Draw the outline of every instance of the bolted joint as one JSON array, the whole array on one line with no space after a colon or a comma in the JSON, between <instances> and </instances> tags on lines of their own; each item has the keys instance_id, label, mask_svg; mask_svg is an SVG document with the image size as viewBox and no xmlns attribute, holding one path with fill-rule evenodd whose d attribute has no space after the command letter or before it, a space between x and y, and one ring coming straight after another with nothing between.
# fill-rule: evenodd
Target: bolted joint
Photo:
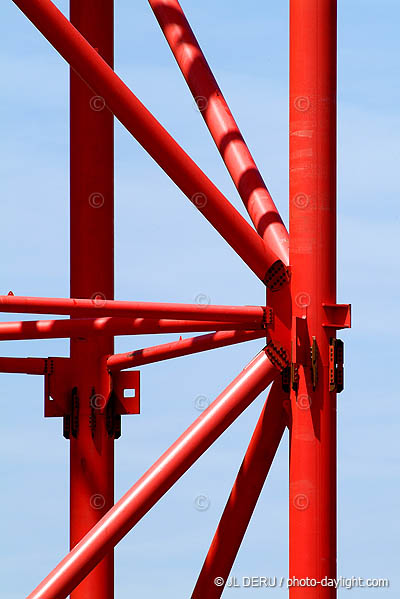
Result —
<instances>
[{"instance_id":1,"label":"bolted joint","mask_svg":"<svg viewBox=\"0 0 400 599\"><path fill-rule=\"evenodd\" d=\"M118 439L121 435L121 415L140 414L140 371L131 371L105 372L108 381L106 385L107 392L99 396L93 386L89 400L89 422L92 438L95 438L99 415L106 418L106 426L109 436ZM45 366L45 408L44 413L45 417L63 417L63 436L67 439L77 438L79 431L79 416L80 402L79 391L77 387L73 387L70 358L47 358Z\"/></svg>"},{"instance_id":2,"label":"bolted joint","mask_svg":"<svg viewBox=\"0 0 400 599\"><path fill-rule=\"evenodd\" d=\"M299 373L299 364L292 362L290 368L290 375L291 387L296 393L298 390L299 382L300 378Z\"/></svg>"},{"instance_id":3,"label":"bolted joint","mask_svg":"<svg viewBox=\"0 0 400 599\"><path fill-rule=\"evenodd\" d=\"M121 434L121 414L117 413L116 405L117 399L115 394L112 394L107 404L106 409L106 427L109 437L116 439L120 438Z\"/></svg>"},{"instance_id":4,"label":"bolted joint","mask_svg":"<svg viewBox=\"0 0 400 599\"><path fill-rule=\"evenodd\" d=\"M342 340L331 337L329 347L329 391L339 393L343 391L344 387L344 344Z\"/></svg>"},{"instance_id":5,"label":"bolted joint","mask_svg":"<svg viewBox=\"0 0 400 599\"><path fill-rule=\"evenodd\" d=\"M283 369L281 374L282 378L282 389L284 393L289 393L290 391L291 371L290 367L287 367Z\"/></svg>"},{"instance_id":6,"label":"bolted joint","mask_svg":"<svg viewBox=\"0 0 400 599\"><path fill-rule=\"evenodd\" d=\"M79 430L79 398L78 391L77 387L74 387L71 393L70 402L68 413L63 414L63 435L66 439L77 438Z\"/></svg>"},{"instance_id":7,"label":"bolted joint","mask_svg":"<svg viewBox=\"0 0 400 599\"><path fill-rule=\"evenodd\" d=\"M273 324L274 318L273 309L267 306L263 308L263 313L262 328L266 329L268 326Z\"/></svg>"},{"instance_id":8,"label":"bolted joint","mask_svg":"<svg viewBox=\"0 0 400 599\"><path fill-rule=\"evenodd\" d=\"M276 345L273 341L269 341L265 349L267 355L272 363L278 370L282 372L284 370L290 365L287 353L287 351L281 346Z\"/></svg>"},{"instance_id":9,"label":"bolted joint","mask_svg":"<svg viewBox=\"0 0 400 599\"><path fill-rule=\"evenodd\" d=\"M318 365L317 361L318 355L318 348L315 335L313 337L312 344L310 349L311 359L311 373L312 385L313 391L315 391L317 386L318 380Z\"/></svg>"},{"instance_id":10,"label":"bolted joint","mask_svg":"<svg viewBox=\"0 0 400 599\"><path fill-rule=\"evenodd\" d=\"M276 260L268 270L265 276L264 281L265 285L272 291L278 291L284 286L289 283L290 278L290 274L288 269L281 260Z\"/></svg>"}]
</instances>

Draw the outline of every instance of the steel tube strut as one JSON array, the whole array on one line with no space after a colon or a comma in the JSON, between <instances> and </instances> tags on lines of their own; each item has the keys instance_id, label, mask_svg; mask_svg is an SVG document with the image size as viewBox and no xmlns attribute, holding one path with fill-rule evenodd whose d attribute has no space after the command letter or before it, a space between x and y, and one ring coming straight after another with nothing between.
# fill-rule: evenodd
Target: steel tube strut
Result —
<instances>
[{"instance_id":1,"label":"steel tube strut","mask_svg":"<svg viewBox=\"0 0 400 599\"><path fill-rule=\"evenodd\" d=\"M284 264L288 266L288 234L277 209L219 87L180 5L178 0L148 0L186 81L222 157L256 228L268 246Z\"/></svg>"},{"instance_id":2,"label":"steel tube strut","mask_svg":"<svg viewBox=\"0 0 400 599\"><path fill-rule=\"evenodd\" d=\"M282 392L281 382L277 381L273 385L258 421L230 495L192 595L190 599L218 599L223 591L261 492L286 426L286 415L283 405L283 398L287 395ZM224 582L219 586L213 582L221 578Z\"/></svg>"},{"instance_id":3,"label":"steel tube strut","mask_svg":"<svg viewBox=\"0 0 400 599\"><path fill-rule=\"evenodd\" d=\"M292 341L294 350L293 361L297 363L298 373L297 389L291 391L292 418L290 450L290 492L289 523L290 539L289 562L290 578L336 579L336 391L330 390L329 369L330 339L335 337L337 331L322 326L326 319L322 303L336 304L336 0L291 0L290 23L290 261L292 269L293 320ZM335 588L318 585L314 587L293 586L290 590L290 598L331 599L337 596ZM316 360L314 369L310 368L310 347L314 340Z\"/></svg>"},{"instance_id":4,"label":"steel tube strut","mask_svg":"<svg viewBox=\"0 0 400 599\"><path fill-rule=\"evenodd\" d=\"M218 332L206 335L184 339L174 342L110 356L107 361L107 366L110 371L117 371L129 368L179 357L223 347L257 339L265 337L266 331L228 331Z\"/></svg>"},{"instance_id":5,"label":"steel tube strut","mask_svg":"<svg viewBox=\"0 0 400 599\"><path fill-rule=\"evenodd\" d=\"M105 336L157 334L227 330L256 330L266 332L261 326L254 323L207 321L138 319L130 319L109 317L94 319L53 320L9 322L0 323L0 341L12 340L74 338L83 340L92 337Z\"/></svg>"},{"instance_id":6,"label":"steel tube strut","mask_svg":"<svg viewBox=\"0 0 400 599\"><path fill-rule=\"evenodd\" d=\"M108 299L100 292L91 299L48 298L12 296L13 295L0 296L0 312L45 314L72 315L79 317L88 316L117 316L133 318L172 319L195 320L213 320L233 322L247 322L263 323L267 317L266 309L260 306L235 306L192 304L118 301Z\"/></svg>"},{"instance_id":7,"label":"steel tube strut","mask_svg":"<svg viewBox=\"0 0 400 599\"><path fill-rule=\"evenodd\" d=\"M72 298L90 298L96 295L112 300L114 296L114 118L108 110L99 110L93 99L93 92L72 69L70 79L70 292ZM71 386L76 387L79 403L77 436L70 436L70 549L74 547L114 504L114 439L107 429L107 419L104 413L92 415L91 398L97 394L107 397L110 388L103 367L105 356L115 352L112 334L104 335L95 339L71 339L70 350L73 381ZM112 68L114 51L114 0L70 0L70 17L73 24L97 50L97 54ZM104 558L83 582L71 594L71 599L114 599L114 559L111 547Z\"/></svg>"},{"instance_id":8,"label":"steel tube strut","mask_svg":"<svg viewBox=\"0 0 400 599\"><path fill-rule=\"evenodd\" d=\"M275 262L276 257L259 236L214 185L113 71L101 56L71 24L50 0L12 0L16 4L90 87L102 97L111 111L146 150L244 261L263 282L267 280L266 274Z\"/></svg>"},{"instance_id":9,"label":"steel tube strut","mask_svg":"<svg viewBox=\"0 0 400 599\"><path fill-rule=\"evenodd\" d=\"M154 505L189 468L272 381L278 374L263 349L253 360L181 436L116 504L71 552L59 564L41 584L26 599L63 599L84 578L106 553L118 543L127 533Z\"/></svg>"},{"instance_id":10,"label":"steel tube strut","mask_svg":"<svg viewBox=\"0 0 400 599\"><path fill-rule=\"evenodd\" d=\"M25 358L3 357L0 360L0 373L17 373L35 375L44 375L47 370L47 360L44 358Z\"/></svg>"}]
</instances>

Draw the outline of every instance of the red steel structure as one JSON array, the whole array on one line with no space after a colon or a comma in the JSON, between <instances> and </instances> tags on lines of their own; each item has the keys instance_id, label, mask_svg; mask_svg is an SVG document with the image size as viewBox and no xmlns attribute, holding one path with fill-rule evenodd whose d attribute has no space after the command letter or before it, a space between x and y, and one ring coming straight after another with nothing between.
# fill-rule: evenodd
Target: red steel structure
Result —
<instances>
[{"instance_id":1,"label":"red steel structure","mask_svg":"<svg viewBox=\"0 0 400 599\"><path fill-rule=\"evenodd\" d=\"M336 0L290 0L290 240L282 220L186 18L178 0L148 0L253 223L253 229L113 71L114 0L70 0L70 22L50 0L12 0L71 66L70 94L71 242L70 298L0 297L1 312L66 315L68 319L0 323L0 339L70 338L70 358L0 358L0 370L45 376L45 416L63 417L63 433L70 443L70 552L27 598L113 599L114 593L113 548L261 392L272 385L192 595L192 599L220 598L286 426L290 433L289 580L316 580L316 585L290 585L290 597L333 599L336 588L319 584L324 579L336 579L336 394L343 389L343 343L336 336L336 330L350 327L350 306L336 301ZM257 276L267 288L267 306L211 306L114 301L114 179L113 124L115 115ZM140 395L139 371L130 368L265 337L267 345L123 497L114 504L114 440L121 435L121 415L139 413ZM208 334L121 354L114 354L115 335L198 332Z\"/></svg>"}]
</instances>

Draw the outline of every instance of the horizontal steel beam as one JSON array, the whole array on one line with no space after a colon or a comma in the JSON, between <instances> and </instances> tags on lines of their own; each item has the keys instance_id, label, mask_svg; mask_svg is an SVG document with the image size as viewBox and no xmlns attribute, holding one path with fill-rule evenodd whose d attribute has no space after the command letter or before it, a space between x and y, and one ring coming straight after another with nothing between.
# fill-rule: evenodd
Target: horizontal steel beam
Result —
<instances>
[{"instance_id":1,"label":"horizontal steel beam","mask_svg":"<svg viewBox=\"0 0 400 599\"><path fill-rule=\"evenodd\" d=\"M70 338L85 338L95 336L111 335L115 336L126 335L164 334L171 333L198 332L225 330L249 330L253 328L265 334L265 330L255 323L214 321L178 320L134 319L110 317L93 319L77 319L7 322L0 323L0 341L11 340Z\"/></svg>"},{"instance_id":2,"label":"horizontal steel beam","mask_svg":"<svg viewBox=\"0 0 400 599\"><path fill-rule=\"evenodd\" d=\"M265 244L263 240L177 143L114 72L99 54L73 26L50 0L12 0L71 66L94 91L111 111L176 184L257 276L264 282L269 280L267 273L279 258Z\"/></svg>"},{"instance_id":3,"label":"horizontal steel beam","mask_svg":"<svg viewBox=\"0 0 400 599\"><path fill-rule=\"evenodd\" d=\"M3 357L0 360L0 373L15 373L37 375L44 375L47 371L47 359L43 358L31 358Z\"/></svg>"},{"instance_id":4,"label":"horizontal steel beam","mask_svg":"<svg viewBox=\"0 0 400 599\"><path fill-rule=\"evenodd\" d=\"M223 331L201 336L184 339L174 342L110 356L107 361L107 366L110 371L116 371L188 355L228 346L265 337L266 332L262 330L260 331Z\"/></svg>"},{"instance_id":5,"label":"horizontal steel beam","mask_svg":"<svg viewBox=\"0 0 400 599\"><path fill-rule=\"evenodd\" d=\"M47 298L6 295L0 297L0 312L69 315L78 317L91 316L101 317L106 316L116 316L132 318L141 318L208 321L212 320L232 322L252 322L260 324L268 324L271 319L271 310L260 306L237 306L209 305L205 303L191 304L140 302L109 300L100 295L96 296L91 299Z\"/></svg>"},{"instance_id":6,"label":"horizontal steel beam","mask_svg":"<svg viewBox=\"0 0 400 599\"><path fill-rule=\"evenodd\" d=\"M247 210L257 230L268 246L280 259L287 266L289 262L288 254L289 246L288 234L277 209L242 135L225 99L218 85L178 0L148 0L202 115Z\"/></svg>"},{"instance_id":7,"label":"horizontal steel beam","mask_svg":"<svg viewBox=\"0 0 400 599\"><path fill-rule=\"evenodd\" d=\"M63 599L81 582L96 565L135 525L211 445L273 380L278 373L263 349L250 363L182 435L92 529L58 565L40 585L26 599Z\"/></svg>"}]
</instances>

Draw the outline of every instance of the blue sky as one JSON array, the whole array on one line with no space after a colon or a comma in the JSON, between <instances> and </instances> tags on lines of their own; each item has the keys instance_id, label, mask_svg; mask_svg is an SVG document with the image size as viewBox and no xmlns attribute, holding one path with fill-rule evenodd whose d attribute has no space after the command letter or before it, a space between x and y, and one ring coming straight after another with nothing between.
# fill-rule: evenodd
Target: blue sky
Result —
<instances>
[{"instance_id":1,"label":"blue sky","mask_svg":"<svg viewBox=\"0 0 400 599\"><path fill-rule=\"evenodd\" d=\"M398 346L399 331L396 301L399 295L398 238L399 103L398 28L400 8L394 0L339 1L339 137L338 152L339 258L338 301L353 303L353 330L341 334L346 343L346 389L339 397L339 575L390 578L391 588L382 591L352 590L352 598L399 596L398 551L399 439ZM68 179L68 67L10 0L0 6L1 127L0 172L2 207L2 254L0 294L69 296ZM263 287L124 129L116 123L116 297L120 299L193 302L198 293L206 294L214 304L262 304ZM4 374L0 376L0 436L2 500L0 572L4 597L16 599L26 595L66 553L68 542L68 445L61 435L61 421L43 419L43 382L41 378ZM286 222L288 187L288 3L256 0L226 2L182 0L182 4ZM264 393L116 548L116 598L189 597L265 397ZM260 340L240 346L142 368L142 415L124 418L122 438L116 443L116 498L120 497L196 417L195 400L201 394L212 400L262 346ZM116 71L243 214L241 203L146 1L116 0ZM285 437L234 568L236 576L287 575L287 441ZM31 356L68 355L67 341L3 342L0 355ZM119 338L118 352L153 344L155 338ZM209 510L198 512L193 503L200 494L210 499ZM246 589L246 597L266 593L257 589ZM225 597L239 596L239 591L226 589ZM66 0L55 3L67 13ZM271 596L283 596L283 591L273 590Z\"/></svg>"}]
</instances>

